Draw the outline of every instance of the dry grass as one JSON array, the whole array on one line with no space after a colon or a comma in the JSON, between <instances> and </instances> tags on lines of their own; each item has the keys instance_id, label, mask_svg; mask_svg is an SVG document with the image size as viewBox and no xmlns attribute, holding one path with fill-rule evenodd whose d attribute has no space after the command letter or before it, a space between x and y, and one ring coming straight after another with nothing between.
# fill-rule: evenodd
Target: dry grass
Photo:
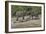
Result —
<instances>
[{"instance_id":1,"label":"dry grass","mask_svg":"<svg viewBox=\"0 0 46 34\"><path fill-rule=\"evenodd\" d=\"M12 28L26 28L37 27L41 27L41 19L38 19L34 20L36 19L27 21L23 22L19 22L18 20L16 24L16 18L12 18L14 22L14 24L12 21L12 26L11 24Z\"/></svg>"}]
</instances>

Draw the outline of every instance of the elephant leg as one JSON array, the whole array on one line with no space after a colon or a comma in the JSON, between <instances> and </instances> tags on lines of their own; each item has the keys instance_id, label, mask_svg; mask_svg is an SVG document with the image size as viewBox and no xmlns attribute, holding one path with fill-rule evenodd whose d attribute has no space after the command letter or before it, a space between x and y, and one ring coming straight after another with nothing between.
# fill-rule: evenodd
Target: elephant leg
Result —
<instances>
[{"instance_id":1,"label":"elephant leg","mask_svg":"<svg viewBox=\"0 0 46 34\"><path fill-rule=\"evenodd\" d=\"M18 21L19 17L17 17L16 21Z\"/></svg>"},{"instance_id":2,"label":"elephant leg","mask_svg":"<svg viewBox=\"0 0 46 34\"><path fill-rule=\"evenodd\" d=\"M23 19L24 21L24 17L23 15Z\"/></svg>"},{"instance_id":3,"label":"elephant leg","mask_svg":"<svg viewBox=\"0 0 46 34\"><path fill-rule=\"evenodd\" d=\"M33 21L33 17L32 15L32 19Z\"/></svg>"}]
</instances>

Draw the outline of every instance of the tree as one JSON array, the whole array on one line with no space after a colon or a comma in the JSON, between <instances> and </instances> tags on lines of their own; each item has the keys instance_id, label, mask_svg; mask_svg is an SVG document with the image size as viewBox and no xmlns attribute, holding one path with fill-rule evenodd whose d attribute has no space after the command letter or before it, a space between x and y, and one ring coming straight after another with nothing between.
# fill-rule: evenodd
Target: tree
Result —
<instances>
[{"instance_id":1,"label":"tree","mask_svg":"<svg viewBox=\"0 0 46 34\"><path fill-rule=\"evenodd\" d=\"M23 12L22 15L19 16L22 16L23 21L26 14L27 15L31 15L33 20L33 16L37 16L37 15L41 14L41 7L37 6L24 6L16 5L12 5L11 7L11 11L12 17L16 17L16 13L19 12L20 12L20 15L22 11ZM19 17L17 14L17 21Z\"/></svg>"},{"instance_id":2,"label":"tree","mask_svg":"<svg viewBox=\"0 0 46 34\"><path fill-rule=\"evenodd\" d=\"M31 13L32 17L33 20L33 16L39 17L38 16L40 13L41 15L41 7L37 6L35 6L31 8L33 9Z\"/></svg>"}]
</instances>

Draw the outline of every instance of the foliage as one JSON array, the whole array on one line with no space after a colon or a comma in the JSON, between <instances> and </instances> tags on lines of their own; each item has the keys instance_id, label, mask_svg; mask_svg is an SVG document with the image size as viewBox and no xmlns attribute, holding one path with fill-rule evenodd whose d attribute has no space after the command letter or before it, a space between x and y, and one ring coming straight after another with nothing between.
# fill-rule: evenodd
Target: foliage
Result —
<instances>
[{"instance_id":1,"label":"foliage","mask_svg":"<svg viewBox=\"0 0 46 34\"><path fill-rule=\"evenodd\" d=\"M24 12L28 12L34 15L41 14L41 7L39 6L24 6L16 5L12 5L11 8L11 12L12 16L15 16L16 12L23 12L24 15Z\"/></svg>"}]
</instances>

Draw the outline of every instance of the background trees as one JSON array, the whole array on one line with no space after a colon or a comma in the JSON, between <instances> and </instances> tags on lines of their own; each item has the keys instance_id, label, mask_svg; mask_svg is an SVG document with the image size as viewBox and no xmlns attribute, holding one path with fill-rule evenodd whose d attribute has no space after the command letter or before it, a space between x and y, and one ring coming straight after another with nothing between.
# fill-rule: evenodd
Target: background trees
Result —
<instances>
[{"instance_id":1,"label":"background trees","mask_svg":"<svg viewBox=\"0 0 46 34\"><path fill-rule=\"evenodd\" d=\"M12 5L11 8L11 13L12 17L16 17L17 12L19 12L20 15L19 16L17 15L18 16L17 19L18 21L18 17L21 16L22 16L24 20L24 16L27 15L31 15L33 20L33 16L39 16L37 15L41 14L41 7L39 6L24 6Z\"/></svg>"}]
</instances>

